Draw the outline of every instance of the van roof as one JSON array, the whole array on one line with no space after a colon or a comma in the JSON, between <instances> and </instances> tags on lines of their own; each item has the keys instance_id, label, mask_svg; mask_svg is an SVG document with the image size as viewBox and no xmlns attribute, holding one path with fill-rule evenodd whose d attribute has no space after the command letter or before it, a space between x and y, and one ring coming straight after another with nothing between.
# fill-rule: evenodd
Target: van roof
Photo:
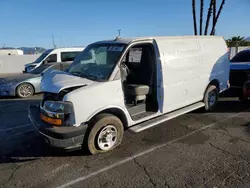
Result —
<instances>
[{"instance_id":1,"label":"van roof","mask_svg":"<svg viewBox=\"0 0 250 188\"><path fill-rule=\"evenodd\" d=\"M61 51L59 52L72 51L81 51L85 48L83 47L64 47L60 48L50 49L53 50L55 52Z\"/></svg>"},{"instance_id":2,"label":"van roof","mask_svg":"<svg viewBox=\"0 0 250 188\"><path fill-rule=\"evenodd\" d=\"M137 37L125 38L121 38L117 37L114 39L110 40L106 40L95 42L96 43L113 43L128 44L132 42L140 41L145 40L163 40L180 39L185 39L204 38L202 39L209 38L224 38L221 36L202 36L196 35L198 36L191 35L189 36L157 36L141 37Z\"/></svg>"}]
</instances>

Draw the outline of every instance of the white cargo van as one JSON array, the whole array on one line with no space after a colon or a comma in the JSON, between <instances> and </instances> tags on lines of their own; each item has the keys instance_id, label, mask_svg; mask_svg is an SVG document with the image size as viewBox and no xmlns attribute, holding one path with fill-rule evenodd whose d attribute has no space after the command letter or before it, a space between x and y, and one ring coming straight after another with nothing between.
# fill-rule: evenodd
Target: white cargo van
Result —
<instances>
[{"instance_id":1,"label":"white cargo van","mask_svg":"<svg viewBox=\"0 0 250 188\"><path fill-rule=\"evenodd\" d=\"M35 127L51 146L67 149L87 147L92 154L110 151L119 145L122 141L124 130L129 130L135 132L140 132L163 122L199 108L204 108L211 111L218 101L219 93L229 88L229 62L227 45L222 37L212 36L177 36L175 37L155 37L124 39L118 38L114 40L96 42L87 46L84 50L73 62L67 72L54 71L45 73L41 88L44 93L44 97L39 106L29 106L29 116Z\"/></svg>"},{"instance_id":2,"label":"white cargo van","mask_svg":"<svg viewBox=\"0 0 250 188\"><path fill-rule=\"evenodd\" d=\"M73 61L78 54L83 51L84 48L82 47L75 47L71 48L63 48L49 49L44 51L34 62L27 64L25 64L24 71L22 72L30 72L34 69L38 67L43 64L60 62L64 62Z\"/></svg>"}]
</instances>

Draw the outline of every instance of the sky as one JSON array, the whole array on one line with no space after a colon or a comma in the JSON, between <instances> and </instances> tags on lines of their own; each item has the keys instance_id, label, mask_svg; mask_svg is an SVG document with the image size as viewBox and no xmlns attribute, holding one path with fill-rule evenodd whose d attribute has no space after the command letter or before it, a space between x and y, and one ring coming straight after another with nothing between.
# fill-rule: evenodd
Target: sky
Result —
<instances>
[{"instance_id":1,"label":"sky","mask_svg":"<svg viewBox=\"0 0 250 188\"><path fill-rule=\"evenodd\" d=\"M74 46L85 46L92 42L115 38L118 34L118 29L121 29L121 37L152 36L192 35L193 35L192 0L95 0L45 0L41 1L35 0L0 0L0 46L17 47L26 46L30 47L37 46L48 48L53 47L52 36L53 35L57 46L69 47ZM228 38L232 36L238 35L247 37L250 36L250 0L227 0L217 26L217 30L216 34ZM205 23L209 0L205 0L204 13L204 23ZM197 0L197 16L199 19L199 0ZM217 0L219 4L222 0Z\"/></svg>"}]
</instances>

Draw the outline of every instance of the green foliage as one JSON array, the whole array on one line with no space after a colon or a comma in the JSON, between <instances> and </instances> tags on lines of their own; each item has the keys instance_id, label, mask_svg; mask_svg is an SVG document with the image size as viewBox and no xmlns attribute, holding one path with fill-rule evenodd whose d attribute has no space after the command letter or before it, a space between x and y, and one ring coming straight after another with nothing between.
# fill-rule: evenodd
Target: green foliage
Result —
<instances>
[{"instance_id":1,"label":"green foliage","mask_svg":"<svg viewBox=\"0 0 250 188\"><path fill-rule=\"evenodd\" d=\"M250 46L250 42L245 40L245 37L237 36L233 36L233 37L227 40L226 40L228 47L233 47L246 46Z\"/></svg>"}]
</instances>

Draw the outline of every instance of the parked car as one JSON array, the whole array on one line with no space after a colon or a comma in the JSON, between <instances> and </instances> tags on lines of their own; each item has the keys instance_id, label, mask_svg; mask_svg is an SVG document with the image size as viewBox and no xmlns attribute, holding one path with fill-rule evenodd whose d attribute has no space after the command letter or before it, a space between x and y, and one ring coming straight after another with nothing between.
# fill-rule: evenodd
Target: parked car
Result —
<instances>
[{"instance_id":1,"label":"parked car","mask_svg":"<svg viewBox=\"0 0 250 188\"><path fill-rule=\"evenodd\" d=\"M244 84L250 80L250 50L243 50L235 55L230 61L231 61L230 66L230 82L231 90L238 95L240 100L245 100L243 96L243 88Z\"/></svg>"},{"instance_id":2,"label":"parked car","mask_svg":"<svg viewBox=\"0 0 250 188\"><path fill-rule=\"evenodd\" d=\"M42 53L34 62L27 64L25 64L25 67L23 72L26 73L30 72L34 69L38 67L43 64L60 62L64 62L73 61L78 54L83 51L84 48L82 47L76 47L74 48L63 48L49 49Z\"/></svg>"},{"instance_id":3,"label":"parked car","mask_svg":"<svg viewBox=\"0 0 250 188\"><path fill-rule=\"evenodd\" d=\"M39 106L29 106L29 116L34 126L42 136L51 146L66 149L76 149L86 146L92 154L107 152L117 147L122 142L124 130L129 130L136 133L147 129L163 122L194 110L200 108L210 111L214 109L218 101L219 93L229 88L229 76L230 66L227 46L225 41L222 37L212 36L178 36L174 37L159 37L124 39L118 38L108 41L102 41L90 44L84 50L73 62L66 72L54 71L45 73L43 79L41 88L44 93L44 97Z\"/></svg>"},{"instance_id":4,"label":"parked car","mask_svg":"<svg viewBox=\"0 0 250 188\"><path fill-rule=\"evenodd\" d=\"M42 76L46 71L51 70L59 70L64 71L69 67L72 62L66 62L62 63L56 63L58 64L51 63L45 64L38 67L34 69L29 73L24 73L16 75L1 79L0 82L0 96L16 96L22 98L26 98L31 96L36 93L40 93L41 92L40 87Z\"/></svg>"}]
</instances>

